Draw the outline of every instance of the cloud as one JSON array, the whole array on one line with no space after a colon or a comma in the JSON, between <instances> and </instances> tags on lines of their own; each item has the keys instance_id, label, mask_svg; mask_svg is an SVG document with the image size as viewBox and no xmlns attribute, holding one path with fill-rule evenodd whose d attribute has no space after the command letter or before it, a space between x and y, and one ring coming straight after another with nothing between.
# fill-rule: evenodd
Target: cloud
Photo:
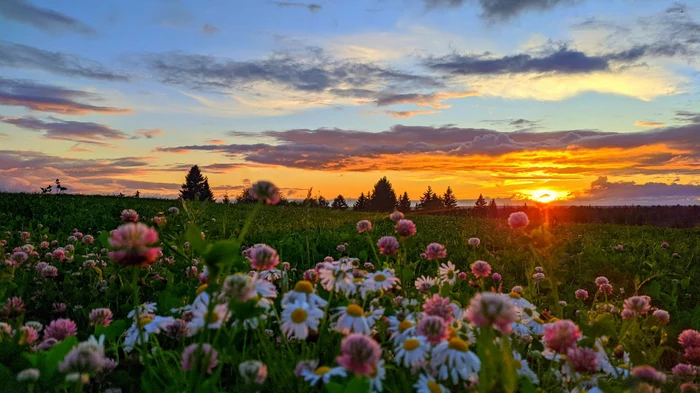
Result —
<instances>
[{"instance_id":1,"label":"cloud","mask_svg":"<svg viewBox=\"0 0 700 393\"><path fill-rule=\"evenodd\" d=\"M78 143L69 148L69 151L74 152L82 153L85 152L94 152L94 150L86 148L80 145L80 143Z\"/></svg>"},{"instance_id":2,"label":"cloud","mask_svg":"<svg viewBox=\"0 0 700 393\"><path fill-rule=\"evenodd\" d=\"M427 115L440 113L439 111L429 110L422 110L402 111L398 111L388 110L384 112L390 116L394 118L410 118L417 115Z\"/></svg>"},{"instance_id":3,"label":"cloud","mask_svg":"<svg viewBox=\"0 0 700 393\"><path fill-rule=\"evenodd\" d=\"M522 13L529 11L544 11L555 7L561 4L575 4L577 0L478 0L478 4L482 10L481 17L492 22L499 21L506 21L516 17ZM444 8L458 8L468 3L467 0L423 0L427 9Z\"/></svg>"},{"instance_id":4,"label":"cloud","mask_svg":"<svg viewBox=\"0 0 700 393\"><path fill-rule=\"evenodd\" d=\"M156 129L140 129L136 131L136 135L137 134L147 139L151 139L156 136L164 135L164 131L160 129L154 128Z\"/></svg>"},{"instance_id":5,"label":"cloud","mask_svg":"<svg viewBox=\"0 0 700 393\"><path fill-rule=\"evenodd\" d=\"M215 34L219 32L219 28L215 26L208 23L207 23L203 25L201 29L201 32L206 35L211 35Z\"/></svg>"},{"instance_id":6,"label":"cloud","mask_svg":"<svg viewBox=\"0 0 700 393\"><path fill-rule=\"evenodd\" d=\"M66 32L70 32L87 35L93 35L97 33L95 29L80 21L64 14L49 9L37 7L33 5L27 0L4 0L0 2L0 14L6 19L30 25L46 32L54 34Z\"/></svg>"},{"instance_id":7,"label":"cloud","mask_svg":"<svg viewBox=\"0 0 700 393\"><path fill-rule=\"evenodd\" d=\"M516 119L509 119L487 120L483 120L483 122L498 126L509 126L515 129L524 130L533 130L539 127L541 120L530 120L522 118Z\"/></svg>"},{"instance_id":8,"label":"cloud","mask_svg":"<svg viewBox=\"0 0 700 393\"><path fill-rule=\"evenodd\" d=\"M376 106L386 106L400 104L414 104L418 106L424 106L438 109L449 108L452 106L442 104L444 100L476 96L480 94L475 91L448 91L446 92L439 92L427 94L420 94L416 93L408 94L397 94L380 96L376 101Z\"/></svg>"},{"instance_id":9,"label":"cloud","mask_svg":"<svg viewBox=\"0 0 700 393\"><path fill-rule=\"evenodd\" d=\"M629 204L632 200L635 204L654 203L652 204L681 203L697 204L700 199L700 185L690 184L678 184L676 181L670 184L655 182L650 182L642 184L638 184L633 181L621 181L613 182L609 181L607 176L600 176L597 180L593 181L589 189L582 192L576 193L571 202L578 203L582 203L590 201L594 201L598 203L619 204Z\"/></svg>"},{"instance_id":10,"label":"cloud","mask_svg":"<svg viewBox=\"0 0 700 393\"><path fill-rule=\"evenodd\" d=\"M700 123L700 112L680 111L676 111L675 116L678 121L690 123Z\"/></svg>"},{"instance_id":11,"label":"cloud","mask_svg":"<svg viewBox=\"0 0 700 393\"><path fill-rule=\"evenodd\" d=\"M43 137L48 139L74 141L84 143L110 146L107 142L117 140L124 140L128 138L127 134L123 132L104 125L90 122L66 121L49 117L50 121L45 121L32 117L14 117L0 116L0 121L13 125L19 128L34 131L44 131Z\"/></svg>"},{"instance_id":12,"label":"cloud","mask_svg":"<svg viewBox=\"0 0 700 393\"><path fill-rule=\"evenodd\" d=\"M208 138L205 141L207 144L220 145L226 144L226 141L220 139Z\"/></svg>"},{"instance_id":13,"label":"cloud","mask_svg":"<svg viewBox=\"0 0 700 393\"><path fill-rule=\"evenodd\" d=\"M116 73L108 69L96 61L89 60L73 54L47 51L33 47L4 41L0 41L0 66L25 69L32 69L39 70L65 76L86 78L109 81L129 81L128 77L122 74Z\"/></svg>"},{"instance_id":14,"label":"cloud","mask_svg":"<svg viewBox=\"0 0 700 393\"><path fill-rule=\"evenodd\" d=\"M640 127L663 127L667 126L667 124L662 122L650 121L636 121L633 125Z\"/></svg>"},{"instance_id":15,"label":"cloud","mask_svg":"<svg viewBox=\"0 0 700 393\"><path fill-rule=\"evenodd\" d=\"M322 9L322 5L313 3L290 2L282 1L278 1L274 3L279 7L289 8L291 7L302 8L307 8L310 12L314 13Z\"/></svg>"},{"instance_id":16,"label":"cloud","mask_svg":"<svg viewBox=\"0 0 700 393\"><path fill-rule=\"evenodd\" d=\"M0 132L0 139L9 139L10 137L10 135L5 133Z\"/></svg>"},{"instance_id":17,"label":"cloud","mask_svg":"<svg viewBox=\"0 0 700 393\"><path fill-rule=\"evenodd\" d=\"M97 101L101 98L93 93L40 84L31 81L20 79L5 79L0 76L0 105L15 106L22 106L35 111L58 113L68 115L81 115L90 113L113 114L122 114L131 113L132 110L86 104L75 101L76 99Z\"/></svg>"}]
</instances>

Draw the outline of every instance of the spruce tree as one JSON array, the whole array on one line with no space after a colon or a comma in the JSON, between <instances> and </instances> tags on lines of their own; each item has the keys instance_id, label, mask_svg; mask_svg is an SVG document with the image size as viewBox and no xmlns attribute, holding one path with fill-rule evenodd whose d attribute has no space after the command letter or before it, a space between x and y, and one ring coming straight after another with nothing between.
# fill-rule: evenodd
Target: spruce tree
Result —
<instances>
[{"instance_id":1,"label":"spruce tree","mask_svg":"<svg viewBox=\"0 0 700 393\"><path fill-rule=\"evenodd\" d=\"M480 194L479 197L475 203L475 207L479 209L482 209L486 207L487 205L487 203L482 194Z\"/></svg>"},{"instance_id":2,"label":"spruce tree","mask_svg":"<svg viewBox=\"0 0 700 393\"><path fill-rule=\"evenodd\" d=\"M250 193L250 189L251 188L247 187L242 190L240 194L236 196L235 200L236 204L253 204L257 202L257 201Z\"/></svg>"},{"instance_id":3,"label":"spruce tree","mask_svg":"<svg viewBox=\"0 0 700 393\"><path fill-rule=\"evenodd\" d=\"M389 212L395 210L397 203L397 196L390 181L389 181L386 176L377 181L369 199L367 210L381 212Z\"/></svg>"},{"instance_id":4,"label":"spruce tree","mask_svg":"<svg viewBox=\"0 0 700 393\"><path fill-rule=\"evenodd\" d=\"M492 218L497 218L498 216L498 208L494 198L491 198L490 203L488 208L489 210L489 216Z\"/></svg>"},{"instance_id":5,"label":"spruce tree","mask_svg":"<svg viewBox=\"0 0 700 393\"><path fill-rule=\"evenodd\" d=\"M224 195L222 198L222 203L225 204L230 204L231 202L230 198L227 191Z\"/></svg>"},{"instance_id":6,"label":"spruce tree","mask_svg":"<svg viewBox=\"0 0 700 393\"><path fill-rule=\"evenodd\" d=\"M339 194L333 201L331 207L332 209L337 210L347 210L348 206L346 201L342 194Z\"/></svg>"},{"instance_id":7,"label":"spruce tree","mask_svg":"<svg viewBox=\"0 0 700 393\"><path fill-rule=\"evenodd\" d=\"M410 211L411 209L411 201L407 193L408 192L404 192L398 203L398 210L405 213Z\"/></svg>"},{"instance_id":8,"label":"spruce tree","mask_svg":"<svg viewBox=\"0 0 700 393\"><path fill-rule=\"evenodd\" d=\"M329 203L327 199L321 195L319 195L317 199L318 207L323 208L327 208L329 207Z\"/></svg>"},{"instance_id":9,"label":"spruce tree","mask_svg":"<svg viewBox=\"0 0 700 393\"><path fill-rule=\"evenodd\" d=\"M364 193L361 193L361 194L356 201L353 206L353 210L359 211L363 211L367 209L368 200Z\"/></svg>"},{"instance_id":10,"label":"spruce tree","mask_svg":"<svg viewBox=\"0 0 700 393\"><path fill-rule=\"evenodd\" d=\"M209 186L208 178L203 176L198 166L199 165L193 165L186 176L185 182L182 186L180 193L181 198L185 200L194 200L197 196L200 201L215 201L214 196Z\"/></svg>"},{"instance_id":11,"label":"spruce tree","mask_svg":"<svg viewBox=\"0 0 700 393\"><path fill-rule=\"evenodd\" d=\"M452 209L456 208L457 206L457 201L455 196L453 192L449 186L448 187L446 191L443 195L442 201L445 208Z\"/></svg>"},{"instance_id":12,"label":"spruce tree","mask_svg":"<svg viewBox=\"0 0 700 393\"><path fill-rule=\"evenodd\" d=\"M430 211L434 211L439 210L443 208L443 203L442 199L433 191L431 186L428 186L427 190L424 193L420 198L420 202L417 206L417 209L421 210Z\"/></svg>"}]
</instances>

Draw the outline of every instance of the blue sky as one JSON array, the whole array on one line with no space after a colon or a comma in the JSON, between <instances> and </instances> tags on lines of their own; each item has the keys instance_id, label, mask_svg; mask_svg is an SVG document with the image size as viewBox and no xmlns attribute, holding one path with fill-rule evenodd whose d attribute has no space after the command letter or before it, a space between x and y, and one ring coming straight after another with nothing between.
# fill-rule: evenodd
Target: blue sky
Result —
<instances>
[{"instance_id":1,"label":"blue sky","mask_svg":"<svg viewBox=\"0 0 700 393\"><path fill-rule=\"evenodd\" d=\"M417 196L429 183L438 190L450 185L461 199L474 199L479 193L508 202L555 194L560 203L697 203L700 193L700 65L700 8L697 4L650 0L521 0L381 0L292 2L269 1L67 1L9 0L0 4L0 163L1 189L33 191L57 176L81 193L142 193L148 195L175 196L187 165L201 164L218 193L236 193L250 181L265 177L278 183L293 198L311 187L328 198L341 193L351 198L387 173L399 190Z\"/></svg>"}]
</instances>

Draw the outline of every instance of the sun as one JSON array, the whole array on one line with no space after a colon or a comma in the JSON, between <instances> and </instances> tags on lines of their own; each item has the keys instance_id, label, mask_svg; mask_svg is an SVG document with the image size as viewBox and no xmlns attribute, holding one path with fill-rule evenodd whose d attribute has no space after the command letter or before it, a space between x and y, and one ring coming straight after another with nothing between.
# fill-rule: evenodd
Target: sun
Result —
<instances>
[{"instance_id":1,"label":"sun","mask_svg":"<svg viewBox=\"0 0 700 393\"><path fill-rule=\"evenodd\" d=\"M563 197L564 193L556 191L545 189L534 190L530 191L531 198L537 202L548 203Z\"/></svg>"}]
</instances>

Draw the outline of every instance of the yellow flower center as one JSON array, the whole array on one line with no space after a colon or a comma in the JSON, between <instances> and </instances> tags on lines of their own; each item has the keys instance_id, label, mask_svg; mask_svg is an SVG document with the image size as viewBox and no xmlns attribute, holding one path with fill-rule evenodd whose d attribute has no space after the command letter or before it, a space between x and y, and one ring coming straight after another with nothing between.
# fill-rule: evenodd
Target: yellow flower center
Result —
<instances>
[{"instance_id":1,"label":"yellow flower center","mask_svg":"<svg viewBox=\"0 0 700 393\"><path fill-rule=\"evenodd\" d=\"M315 375L323 375L331 371L331 368L326 366L320 366L322 367L318 367L314 372Z\"/></svg>"},{"instance_id":2,"label":"yellow flower center","mask_svg":"<svg viewBox=\"0 0 700 393\"><path fill-rule=\"evenodd\" d=\"M439 384L434 381L429 381L427 384L428 389L430 393L442 393L442 389Z\"/></svg>"},{"instance_id":3,"label":"yellow flower center","mask_svg":"<svg viewBox=\"0 0 700 393\"><path fill-rule=\"evenodd\" d=\"M405 320L401 322L400 321L398 328L399 332L402 333L413 326L413 325L410 321L406 320Z\"/></svg>"},{"instance_id":4,"label":"yellow flower center","mask_svg":"<svg viewBox=\"0 0 700 393\"><path fill-rule=\"evenodd\" d=\"M364 315L364 311L363 311L362 307L359 306L355 304L351 304L347 306L346 311L347 314L353 317L360 317Z\"/></svg>"},{"instance_id":5,"label":"yellow flower center","mask_svg":"<svg viewBox=\"0 0 700 393\"><path fill-rule=\"evenodd\" d=\"M457 336L457 332L455 328L451 326L449 328L448 326L449 337L452 338L458 337Z\"/></svg>"},{"instance_id":6,"label":"yellow flower center","mask_svg":"<svg viewBox=\"0 0 700 393\"><path fill-rule=\"evenodd\" d=\"M355 283L363 283L364 279L360 277L356 277L358 278L354 278L353 281Z\"/></svg>"},{"instance_id":7,"label":"yellow flower center","mask_svg":"<svg viewBox=\"0 0 700 393\"><path fill-rule=\"evenodd\" d=\"M301 308L296 308L291 314L291 320L295 323L299 324L305 322L307 319L308 314L305 310Z\"/></svg>"},{"instance_id":8,"label":"yellow flower center","mask_svg":"<svg viewBox=\"0 0 700 393\"><path fill-rule=\"evenodd\" d=\"M450 270L447 273L447 277L450 279L454 278L454 271Z\"/></svg>"},{"instance_id":9,"label":"yellow flower center","mask_svg":"<svg viewBox=\"0 0 700 393\"><path fill-rule=\"evenodd\" d=\"M463 352L466 352L468 348L468 344L463 340L457 337L453 337L455 338L451 338L448 342L448 346L449 348Z\"/></svg>"},{"instance_id":10,"label":"yellow flower center","mask_svg":"<svg viewBox=\"0 0 700 393\"><path fill-rule=\"evenodd\" d=\"M627 370L629 367L625 364L621 364L623 365L618 366L619 368Z\"/></svg>"},{"instance_id":11,"label":"yellow flower center","mask_svg":"<svg viewBox=\"0 0 700 393\"><path fill-rule=\"evenodd\" d=\"M521 295L519 293L515 292L510 292L509 295L512 298L517 299L521 299Z\"/></svg>"},{"instance_id":12,"label":"yellow flower center","mask_svg":"<svg viewBox=\"0 0 700 393\"><path fill-rule=\"evenodd\" d=\"M382 274L376 274L374 277L374 281L377 282L382 282L386 281L386 276Z\"/></svg>"},{"instance_id":13,"label":"yellow flower center","mask_svg":"<svg viewBox=\"0 0 700 393\"><path fill-rule=\"evenodd\" d=\"M297 282L295 286L294 291L302 293L309 294L313 293L313 285L311 282L304 280Z\"/></svg>"},{"instance_id":14,"label":"yellow flower center","mask_svg":"<svg viewBox=\"0 0 700 393\"><path fill-rule=\"evenodd\" d=\"M218 321L219 319L219 314L215 311L210 312L212 313L205 313L204 318L204 320L208 323L214 323Z\"/></svg>"},{"instance_id":15,"label":"yellow flower center","mask_svg":"<svg viewBox=\"0 0 700 393\"><path fill-rule=\"evenodd\" d=\"M141 326L142 327L148 324L153 321L154 317L153 317L149 315L145 315L140 317L139 322Z\"/></svg>"},{"instance_id":16,"label":"yellow flower center","mask_svg":"<svg viewBox=\"0 0 700 393\"><path fill-rule=\"evenodd\" d=\"M517 370L521 370L522 368L522 362L518 360L514 360L515 367Z\"/></svg>"},{"instance_id":17,"label":"yellow flower center","mask_svg":"<svg viewBox=\"0 0 700 393\"><path fill-rule=\"evenodd\" d=\"M403 344L403 348L408 351L412 351L419 347L420 345L420 341L416 339L407 339Z\"/></svg>"},{"instance_id":18,"label":"yellow flower center","mask_svg":"<svg viewBox=\"0 0 700 393\"><path fill-rule=\"evenodd\" d=\"M377 372L378 370L377 366L373 366L372 371L369 375L369 377L373 379L374 378L377 376Z\"/></svg>"},{"instance_id":19,"label":"yellow flower center","mask_svg":"<svg viewBox=\"0 0 700 393\"><path fill-rule=\"evenodd\" d=\"M204 284L200 286L196 289L196 295L198 295L205 291L208 287L208 284Z\"/></svg>"}]
</instances>

